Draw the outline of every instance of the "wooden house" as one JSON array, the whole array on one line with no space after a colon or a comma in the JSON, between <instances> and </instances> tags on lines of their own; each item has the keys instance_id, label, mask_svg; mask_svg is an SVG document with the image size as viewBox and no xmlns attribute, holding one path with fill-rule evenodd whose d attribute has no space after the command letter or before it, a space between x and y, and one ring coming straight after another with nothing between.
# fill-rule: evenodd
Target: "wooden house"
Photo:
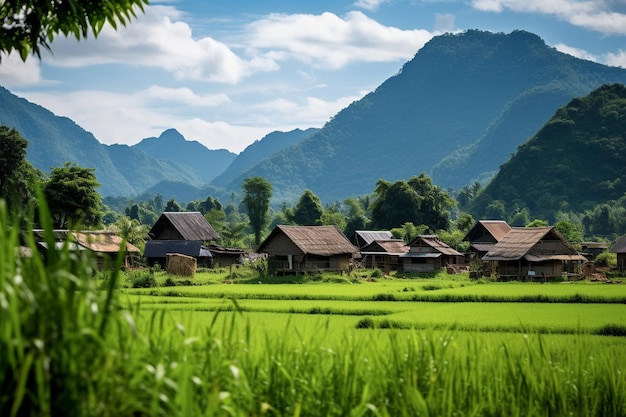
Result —
<instances>
[{"instance_id":1,"label":"wooden house","mask_svg":"<svg viewBox=\"0 0 626 417\"><path fill-rule=\"evenodd\" d=\"M238 248L231 248L219 246L219 245L212 244L207 246L207 248L210 252L212 256L214 266L227 267L234 265L239 265L243 264L244 260L248 255L248 251Z\"/></svg>"},{"instance_id":2,"label":"wooden house","mask_svg":"<svg viewBox=\"0 0 626 417\"><path fill-rule=\"evenodd\" d=\"M305 226L277 225L270 234L261 244L256 252L262 254L266 254L270 269L274 274L285 275L326 271L341 272L349 270L358 249L334 226Z\"/></svg>"},{"instance_id":3,"label":"wooden house","mask_svg":"<svg viewBox=\"0 0 626 417\"><path fill-rule=\"evenodd\" d=\"M626 272L626 235L618 239L615 243L611 248L610 251L617 254L617 268L622 272Z\"/></svg>"},{"instance_id":4,"label":"wooden house","mask_svg":"<svg viewBox=\"0 0 626 417\"><path fill-rule=\"evenodd\" d=\"M66 246L73 251L90 251L95 257L98 269L102 269L110 267L114 265L120 251L124 251L122 267L128 267L132 265L132 257L140 255L140 249L124 240L112 232L106 231L74 231L57 229L53 231L55 238L55 248L60 249ZM47 244L44 240L44 232L41 230L34 230L34 234L38 241L37 244L44 256L48 249Z\"/></svg>"},{"instance_id":5,"label":"wooden house","mask_svg":"<svg viewBox=\"0 0 626 417\"><path fill-rule=\"evenodd\" d=\"M360 249L368 245L377 240L388 240L393 239L392 233L389 231L378 231L356 230L352 235L350 239L353 245Z\"/></svg>"},{"instance_id":6,"label":"wooden house","mask_svg":"<svg viewBox=\"0 0 626 417\"><path fill-rule=\"evenodd\" d=\"M167 265L167 255L176 254L192 257L196 259L198 267L213 267L213 261L212 255L208 248L204 246L202 241L198 240L150 240L146 242L144 250L144 257L148 260L148 265L153 266L159 264L164 270Z\"/></svg>"},{"instance_id":7,"label":"wooden house","mask_svg":"<svg viewBox=\"0 0 626 417\"><path fill-rule=\"evenodd\" d=\"M409 248L408 252L400 256L400 262L399 271L406 272L431 272L452 265L464 264L464 255L452 248L442 241L435 235L419 235L408 244Z\"/></svg>"},{"instance_id":8,"label":"wooden house","mask_svg":"<svg viewBox=\"0 0 626 417\"><path fill-rule=\"evenodd\" d=\"M581 248L580 253L588 259L593 261L600 254L608 250L609 250L609 242L580 242L580 246Z\"/></svg>"},{"instance_id":9,"label":"wooden house","mask_svg":"<svg viewBox=\"0 0 626 417\"><path fill-rule=\"evenodd\" d=\"M562 237L554 227L537 227L535 228L512 228L507 235L494 245L492 249L482 257L483 261L490 262L492 272L500 280L546 280L552 277L560 277L567 273L580 274L580 265L587 260Z\"/></svg>"},{"instance_id":10,"label":"wooden house","mask_svg":"<svg viewBox=\"0 0 626 417\"><path fill-rule=\"evenodd\" d=\"M466 235L462 240L470 242L469 254L470 252L470 258L479 260L498 242L508 234L512 227L502 220L479 220Z\"/></svg>"},{"instance_id":11,"label":"wooden house","mask_svg":"<svg viewBox=\"0 0 626 417\"><path fill-rule=\"evenodd\" d=\"M152 240L192 240L206 242L215 241L220 239L219 235L200 212L164 212L155 223L150 230L148 234Z\"/></svg>"},{"instance_id":12,"label":"wooden house","mask_svg":"<svg viewBox=\"0 0 626 417\"><path fill-rule=\"evenodd\" d=\"M400 257L408 252L409 248L402 239L387 239L385 240L375 240L363 247L359 251L361 259L360 261L361 265L367 268L377 268L388 274L392 270L398 270Z\"/></svg>"}]
</instances>

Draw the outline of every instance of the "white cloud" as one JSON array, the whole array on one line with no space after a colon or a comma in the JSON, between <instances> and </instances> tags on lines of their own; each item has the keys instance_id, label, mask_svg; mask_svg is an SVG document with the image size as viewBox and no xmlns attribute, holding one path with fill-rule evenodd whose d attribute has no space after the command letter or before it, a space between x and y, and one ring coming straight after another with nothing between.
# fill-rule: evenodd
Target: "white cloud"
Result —
<instances>
[{"instance_id":1,"label":"white cloud","mask_svg":"<svg viewBox=\"0 0 626 417\"><path fill-rule=\"evenodd\" d=\"M78 67L90 65L111 64L111 63L161 68L175 75L176 78L227 83L237 83L250 72L250 68L257 70L272 70L272 65L258 59L251 62L246 62L235 54L227 45L209 37L194 39L189 24L179 20L180 14L176 9L166 6L148 6L144 14L128 25L114 30L107 25L96 39L90 39L79 42L70 38L56 38L53 47L53 55L45 58L47 63L65 67Z\"/></svg>"},{"instance_id":2,"label":"white cloud","mask_svg":"<svg viewBox=\"0 0 626 417\"><path fill-rule=\"evenodd\" d=\"M393 27L385 26L357 11L349 12L344 19L330 12L317 15L293 14L294 15L274 14L250 24L249 45L260 50L284 51L289 54L276 56L277 60L293 57L307 63L332 69L337 69L354 62L384 62L409 59L428 41L432 38L433 34L425 30L403 30Z\"/></svg>"},{"instance_id":3,"label":"white cloud","mask_svg":"<svg viewBox=\"0 0 626 417\"><path fill-rule=\"evenodd\" d=\"M438 32L450 32L454 31L455 20L455 16L451 14L441 14L437 13L435 16L435 30Z\"/></svg>"},{"instance_id":4,"label":"white cloud","mask_svg":"<svg viewBox=\"0 0 626 417\"><path fill-rule=\"evenodd\" d=\"M605 61L607 65L616 66L623 67L621 68L626 68L626 51L620 49L617 53L608 53Z\"/></svg>"},{"instance_id":5,"label":"white cloud","mask_svg":"<svg viewBox=\"0 0 626 417\"><path fill-rule=\"evenodd\" d=\"M626 34L626 13L618 11L624 9L617 2L609 0L472 0L472 6L479 10L499 13L506 9L517 12L547 14L568 22L573 25L600 32L605 34L620 35Z\"/></svg>"},{"instance_id":6,"label":"white cloud","mask_svg":"<svg viewBox=\"0 0 626 417\"><path fill-rule=\"evenodd\" d=\"M380 5L390 0L359 0L354 3L354 6L360 8L368 10L373 11L377 10Z\"/></svg>"},{"instance_id":7,"label":"white cloud","mask_svg":"<svg viewBox=\"0 0 626 417\"><path fill-rule=\"evenodd\" d=\"M583 59L598 62L598 57L582 49L572 47L562 43L560 43L553 46L559 51L571 55L575 57Z\"/></svg>"},{"instance_id":8,"label":"white cloud","mask_svg":"<svg viewBox=\"0 0 626 417\"><path fill-rule=\"evenodd\" d=\"M29 56L26 62L22 61L18 54L14 53L7 55L4 53L0 53L0 83L5 87L19 87L29 85L39 84L43 81L41 73L40 63L35 57Z\"/></svg>"},{"instance_id":9,"label":"white cloud","mask_svg":"<svg viewBox=\"0 0 626 417\"><path fill-rule=\"evenodd\" d=\"M225 94L201 95L195 94L190 88L167 88L153 85L148 88L139 94L146 99L163 101L169 103L173 103L177 102L193 106L202 106L211 107L220 105L225 103L230 102L230 98Z\"/></svg>"}]
</instances>

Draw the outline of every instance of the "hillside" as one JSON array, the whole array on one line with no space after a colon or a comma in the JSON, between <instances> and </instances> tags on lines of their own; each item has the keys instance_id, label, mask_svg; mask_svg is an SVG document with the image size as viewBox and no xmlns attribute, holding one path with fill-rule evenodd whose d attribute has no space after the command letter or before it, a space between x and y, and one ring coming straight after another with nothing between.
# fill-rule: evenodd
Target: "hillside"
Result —
<instances>
[{"instance_id":1,"label":"hillside","mask_svg":"<svg viewBox=\"0 0 626 417\"><path fill-rule=\"evenodd\" d=\"M499 172L475 202L472 210L479 218L486 213L488 205L494 200L502 201L508 214L517 208L527 208L532 218L541 218L553 220L558 210L581 212L601 202L618 199L626 193L626 86L620 84L604 85L585 97L572 99L567 105L559 109L545 125L528 141L519 147L515 155L503 165Z\"/></svg>"},{"instance_id":2,"label":"hillside","mask_svg":"<svg viewBox=\"0 0 626 417\"><path fill-rule=\"evenodd\" d=\"M245 176L259 175L273 184L275 197L278 201L295 199L308 187L326 203L353 196L371 193L378 179L407 179L422 172L431 175L438 186L459 188L480 178L489 178L517 147L538 130L558 108L574 97L587 94L604 83L617 82L626 83L626 70L604 66L563 54L548 46L536 35L521 30L506 34L472 30L456 35L448 34L433 38L394 76L385 81L377 89L338 113L319 131L300 143L290 147L261 162L246 172ZM238 190L245 175L239 175L225 186L230 190Z\"/></svg>"},{"instance_id":3,"label":"hillside","mask_svg":"<svg viewBox=\"0 0 626 417\"><path fill-rule=\"evenodd\" d=\"M233 180L237 176L245 173L249 169L263 160L277 152L295 144L303 140L319 130L320 129L310 128L305 130L297 129L287 132L273 131L261 139L256 141L244 149L232 162L224 172L212 181L213 185L221 187Z\"/></svg>"}]
</instances>

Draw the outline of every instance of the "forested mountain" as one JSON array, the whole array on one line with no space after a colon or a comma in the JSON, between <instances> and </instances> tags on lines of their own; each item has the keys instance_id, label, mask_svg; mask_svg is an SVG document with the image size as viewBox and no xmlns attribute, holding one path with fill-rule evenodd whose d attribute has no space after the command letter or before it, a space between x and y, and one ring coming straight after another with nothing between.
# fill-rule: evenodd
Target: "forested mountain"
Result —
<instances>
[{"instance_id":1,"label":"forested mountain","mask_svg":"<svg viewBox=\"0 0 626 417\"><path fill-rule=\"evenodd\" d=\"M275 131L256 141L244 149L234 160L223 173L212 181L213 185L221 187L228 183L237 176L245 173L249 169L261 161L275 153L299 142L310 136L320 129L310 128L305 130L297 129L287 132Z\"/></svg>"},{"instance_id":2,"label":"forested mountain","mask_svg":"<svg viewBox=\"0 0 626 417\"><path fill-rule=\"evenodd\" d=\"M135 145L132 146L158 159L172 163L196 171L199 175L198 182L194 181L188 181L193 185L202 185L206 184L219 175L233 162L237 155L225 149L215 150L210 150L203 145L196 141L192 141L186 140L176 129L168 129L161 134L158 138L153 137L144 139Z\"/></svg>"},{"instance_id":3,"label":"forested mountain","mask_svg":"<svg viewBox=\"0 0 626 417\"><path fill-rule=\"evenodd\" d=\"M472 30L459 34L447 34L433 38L394 76L387 80L373 92L339 112L317 133L261 162L244 175L265 177L273 185L275 198L290 201L309 188L325 202L371 193L378 179L392 180L409 178L422 172L432 176L438 186L459 188L480 178L488 178L509 158L511 153L541 127L558 108L574 97L585 95L605 83L615 82L626 83L626 70L602 65L572 57L547 46L537 35L518 30L508 34ZM240 175L225 186L237 191L244 176Z\"/></svg>"},{"instance_id":4,"label":"forested mountain","mask_svg":"<svg viewBox=\"0 0 626 417\"><path fill-rule=\"evenodd\" d=\"M586 97L572 99L566 106L559 109L545 125L528 141L519 147L514 156L502 166L499 172L474 202L472 210L478 218L494 215L490 211L497 207L508 217L517 210L527 209L532 218L541 218L553 221L558 211L571 211L579 213L591 209L594 205L623 197L626 192L626 86L619 84L601 86Z\"/></svg>"},{"instance_id":5,"label":"forested mountain","mask_svg":"<svg viewBox=\"0 0 626 417\"><path fill-rule=\"evenodd\" d=\"M120 145L107 146L101 143L90 133L84 130L69 118L57 116L45 108L16 96L4 88L0 87L0 124L17 129L28 142L27 160L37 168L47 173L51 167L60 167L66 162L73 162L81 166L95 169L95 174L100 185L99 192L105 196L122 196L133 197L163 181L175 181L189 184L196 187L206 186L214 177L223 171L236 155L225 150L209 150L198 142L187 141L175 130L165 131L160 138L149 138L134 146Z\"/></svg>"}]
</instances>

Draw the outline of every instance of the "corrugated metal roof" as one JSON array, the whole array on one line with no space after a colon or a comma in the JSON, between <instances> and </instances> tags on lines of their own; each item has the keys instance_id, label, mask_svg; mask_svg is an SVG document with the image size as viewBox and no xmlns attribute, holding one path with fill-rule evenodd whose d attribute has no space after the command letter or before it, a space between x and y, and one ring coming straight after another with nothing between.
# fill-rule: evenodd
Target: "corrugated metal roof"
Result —
<instances>
[{"instance_id":1,"label":"corrugated metal roof","mask_svg":"<svg viewBox=\"0 0 626 417\"><path fill-rule=\"evenodd\" d=\"M164 212L150 230L149 236L159 236L163 230L170 226L177 230L183 240L194 240L209 241L218 240L220 237L203 215L199 212Z\"/></svg>"},{"instance_id":2,"label":"corrugated metal roof","mask_svg":"<svg viewBox=\"0 0 626 417\"><path fill-rule=\"evenodd\" d=\"M263 254L263 251L270 241L280 234L284 234L303 254L309 254L323 256L328 256L340 254L353 254L357 252L357 248L334 226L307 226L277 225L256 251Z\"/></svg>"},{"instance_id":3,"label":"corrugated metal roof","mask_svg":"<svg viewBox=\"0 0 626 417\"><path fill-rule=\"evenodd\" d=\"M371 243L378 240L387 240L392 239L393 235L390 231L380 231L360 230L355 231L352 239L352 243L357 244L362 244L362 247Z\"/></svg>"},{"instance_id":4,"label":"corrugated metal roof","mask_svg":"<svg viewBox=\"0 0 626 417\"><path fill-rule=\"evenodd\" d=\"M537 227L535 228L512 228L510 232L491 249L482 259L486 261L503 261L518 260L523 257L530 261L563 260L586 260L568 242L564 240L554 227Z\"/></svg>"},{"instance_id":5,"label":"corrugated metal roof","mask_svg":"<svg viewBox=\"0 0 626 417\"><path fill-rule=\"evenodd\" d=\"M202 246L202 242L199 240L150 240L146 242L144 250L144 256L147 258L164 258L169 253L176 253L189 256L198 257L212 257L210 251Z\"/></svg>"},{"instance_id":6,"label":"corrugated metal roof","mask_svg":"<svg viewBox=\"0 0 626 417\"><path fill-rule=\"evenodd\" d=\"M441 240L437 235L419 235L409 243L409 246L420 246L420 244L426 245L434 249L442 254L453 256L463 256L461 253L452 248Z\"/></svg>"}]
</instances>

